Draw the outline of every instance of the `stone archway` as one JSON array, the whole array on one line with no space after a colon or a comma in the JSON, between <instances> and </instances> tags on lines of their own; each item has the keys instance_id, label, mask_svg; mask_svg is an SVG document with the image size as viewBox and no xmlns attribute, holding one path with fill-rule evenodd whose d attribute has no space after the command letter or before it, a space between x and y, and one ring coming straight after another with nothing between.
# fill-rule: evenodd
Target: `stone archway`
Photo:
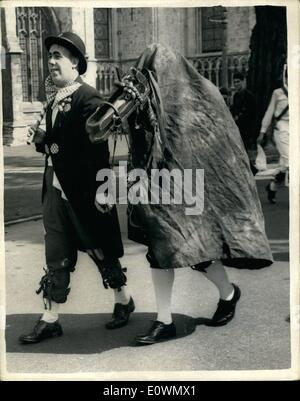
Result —
<instances>
[{"instance_id":1,"label":"stone archway","mask_svg":"<svg viewBox=\"0 0 300 401\"><path fill-rule=\"evenodd\" d=\"M48 73L46 50L44 46L44 40L46 36L57 34L60 30L60 23L53 8L45 7L16 7L17 29L17 34L22 51L21 58L21 68L22 84L23 102L29 102L43 101L45 97L42 89L44 80Z\"/></svg>"}]
</instances>

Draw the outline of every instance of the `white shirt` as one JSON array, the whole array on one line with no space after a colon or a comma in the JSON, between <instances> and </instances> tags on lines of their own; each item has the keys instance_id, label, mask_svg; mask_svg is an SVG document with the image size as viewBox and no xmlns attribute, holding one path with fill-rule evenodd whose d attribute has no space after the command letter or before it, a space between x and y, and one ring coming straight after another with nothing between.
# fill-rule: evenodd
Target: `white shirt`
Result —
<instances>
[{"instance_id":1,"label":"white shirt","mask_svg":"<svg viewBox=\"0 0 300 401\"><path fill-rule=\"evenodd\" d=\"M67 200L67 198L65 194L62 189L62 188L54 171L53 172L53 180L52 185L61 192L61 195L63 199ZM52 127L53 127L57 116L58 110L58 106L57 106L53 109L52 114ZM53 166L53 165L51 157L50 155L48 158L48 166Z\"/></svg>"},{"instance_id":2,"label":"white shirt","mask_svg":"<svg viewBox=\"0 0 300 401\"><path fill-rule=\"evenodd\" d=\"M271 123L273 115L276 117L280 115L280 114L285 108L288 104L288 98L285 94L282 88L277 88L279 89L274 90L268 108L262 121L261 132L266 132L268 129ZM289 111L287 111L276 124L277 129L280 131L282 127L281 126L285 127L289 120Z\"/></svg>"}]
</instances>

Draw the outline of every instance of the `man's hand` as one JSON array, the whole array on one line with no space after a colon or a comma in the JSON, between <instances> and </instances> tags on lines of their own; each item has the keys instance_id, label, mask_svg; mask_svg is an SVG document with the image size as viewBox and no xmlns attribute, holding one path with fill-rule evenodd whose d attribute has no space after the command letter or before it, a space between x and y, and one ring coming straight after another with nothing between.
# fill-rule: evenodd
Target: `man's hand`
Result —
<instances>
[{"instance_id":1,"label":"man's hand","mask_svg":"<svg viewBox=\"0 0 300 401\"><path fill-rule=\"evenodd\" d=\"M257 139L257 144L260 145L261 145L262 142L265 134L264 132L260 132L260 133Z\"/></svg>"},{"instance_id":2,"label":"man's hand","mask_svg":"<svg viewBox=\"0 0 300 401\"><path fill-rule=\"evenodd\" d=\"M115 203L114 200L113 196L110 194L98 193L100 194L96 194L95 201L95 206L99 212L100 211L102 213L107 213L111 211Z\"/></svg>"},{"instance_id":3,"label":"man's hand","mask_svg":"<svg viewBox=\"0 0 300 401\"><path fill-rule=\"evenodd\" d=\"M28 134L27 135L29 139L33 135L32 142L36 144L41 144L44 142L45 136L46 135L44 130L40 128L35 128L34 126L30 126L28 130Z\"/></svg>"}]
</instances>

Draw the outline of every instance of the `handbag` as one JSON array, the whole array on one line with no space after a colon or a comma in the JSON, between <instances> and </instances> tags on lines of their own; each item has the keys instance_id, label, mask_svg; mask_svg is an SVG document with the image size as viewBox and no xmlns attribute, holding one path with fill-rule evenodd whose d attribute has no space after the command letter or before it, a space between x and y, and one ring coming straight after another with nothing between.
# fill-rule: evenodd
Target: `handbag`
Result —
<instances>
[{"instance_id":1,"label":"handbag","mask_svg":"<svg viewBox=\"0 0 300 401\"><path fill-rule=\"evenodd\" d=\"M257 170L262 171L267 169L267 160L266 155L262 147L263 146L257 145L257 154L255 162L255 168L256 166Z\"/></svg>"}]
</instances>

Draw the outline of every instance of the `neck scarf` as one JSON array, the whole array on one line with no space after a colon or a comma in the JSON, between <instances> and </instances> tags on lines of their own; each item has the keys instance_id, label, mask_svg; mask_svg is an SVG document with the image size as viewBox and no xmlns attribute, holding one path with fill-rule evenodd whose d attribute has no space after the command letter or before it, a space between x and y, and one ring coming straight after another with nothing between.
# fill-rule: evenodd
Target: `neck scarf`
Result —
<instances>
[{"instance_id":1,"label":"neck scarf","mask_svg":"<svg viewBox=\"0 0 300 401\"><path fill-rule=\"evenodd\" d=\"M60 102L65 98L71 96L82 84L78 82L74 81L68 81L65 85L64 87L57 87L54 83L50 75L46 78L45 83L45 87L47 102L48 106L53 100L53 103L51 107L52 111L58 104Z\"/></svg>"},{"instance_id":2,"label":"neck scarf","mask_svg":"<svg viewBox=\"0 0 300 401\"><path fill-rule=\"evenodd\" d=\"M64 87L60 88L55 85L50 75L45 79L45 87L46 97L47 101L43 103L43 107L37 119L32 127L34 130L38 129L46 113L48 107L51 103L54 99L54 101L51 107L52 111L58 104L61 101L65 98L71 96L82 84L79 82L73 81L69 81ZM27 140L27 144L30 144L32 142L34 135L30 135L32 136Z\"/></svg>"}]
</instances>

